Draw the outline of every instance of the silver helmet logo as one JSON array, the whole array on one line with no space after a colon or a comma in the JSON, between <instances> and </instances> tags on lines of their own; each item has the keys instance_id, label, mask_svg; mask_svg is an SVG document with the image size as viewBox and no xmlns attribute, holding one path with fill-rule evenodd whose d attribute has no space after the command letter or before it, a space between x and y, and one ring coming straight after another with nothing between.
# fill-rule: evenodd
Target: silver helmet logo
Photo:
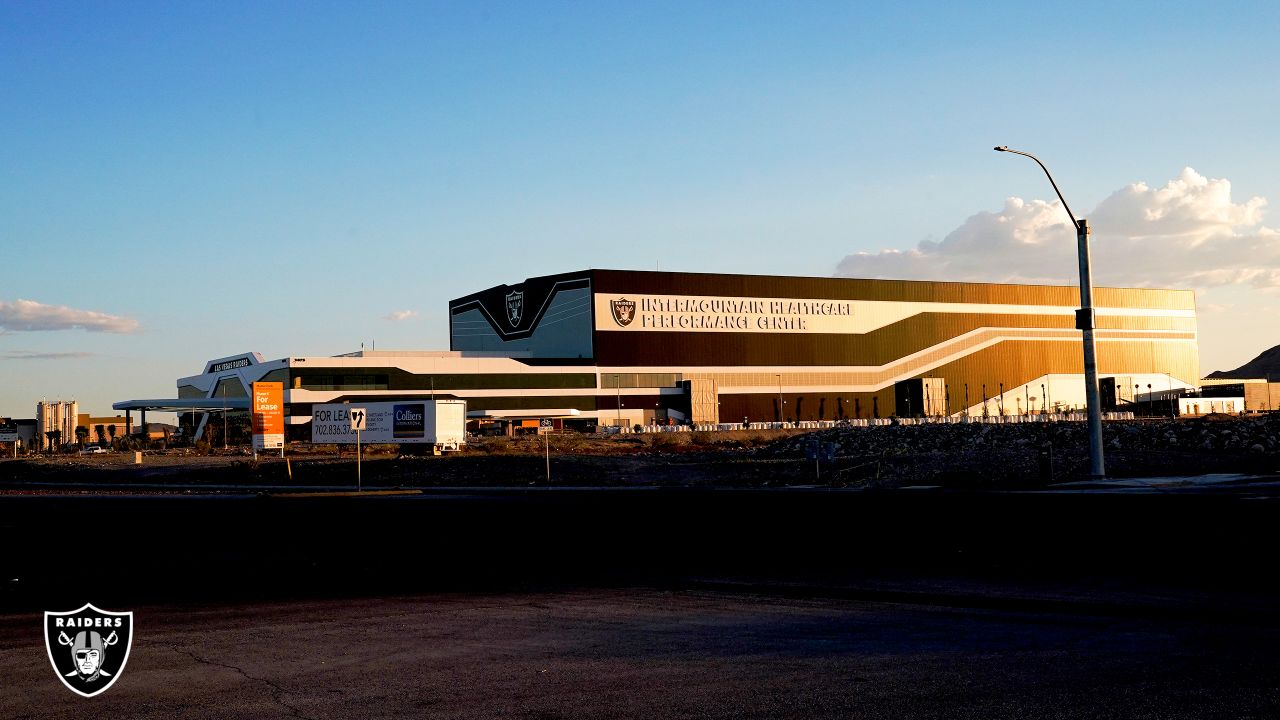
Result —
<instances>
[{"instance_id":1,"label":"silver helmet logo","mask_svg":"<svg viewBox=\"0 0 1280 720\"><path fill-rule=\"evenodd\" d=\"M524 299L523 292L519 291L513 291L506 296L506 304L507 316L513 328L518 326L523 316L523 303Z\"/></svg>"}]
</instances>

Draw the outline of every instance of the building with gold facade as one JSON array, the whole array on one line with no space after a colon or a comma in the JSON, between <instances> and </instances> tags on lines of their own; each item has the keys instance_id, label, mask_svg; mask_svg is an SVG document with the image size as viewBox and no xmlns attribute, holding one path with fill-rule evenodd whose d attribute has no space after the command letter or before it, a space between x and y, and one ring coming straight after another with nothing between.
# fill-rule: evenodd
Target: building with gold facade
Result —
<instances>
[{"instance_id":1,"label":"building with gold facade","mask_svg":"<svg viewBox=\"0 0 1280 720\"><path fill-rule=\"evenodd\" d=\"M886 417L893 415L1015 414L1079 408L1084 404L1081 334L1074 324L1080 295L1076 287L602 270L587 270L492 287L449 302L450 349L446 351L360 351L333 357L299 355L270 360L252 352L209 360L200 374L178 379L178 394L194 407L219 403L242 407L253 380L284 382L290 425L307 425L312 404L432 397L466 399L471 417L509 418L564 417L586 424L727 423ZM1099 377L1170 392L1196 387L1199 376L1195 298L1190 290L1095 288L1094 296Z\"/></svg>"}]
</instances>

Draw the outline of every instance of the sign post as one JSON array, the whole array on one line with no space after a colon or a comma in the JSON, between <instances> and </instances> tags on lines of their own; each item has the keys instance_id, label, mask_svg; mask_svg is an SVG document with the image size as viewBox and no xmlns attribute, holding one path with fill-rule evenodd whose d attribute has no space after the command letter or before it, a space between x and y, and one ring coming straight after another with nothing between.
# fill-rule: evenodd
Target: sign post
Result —
<instances>
[{"instance_id":1,"label":"sign post","mask_svg":"<svg viewBox=\"0 0 1280 720\"><path fill-rule=\"evenodd\" d=\"M546 482L550 485L551 479L549 456L549 434L554 430L554 423L552 419L548 418L543 418L540 422L539 432L544 435L544 440L546 463Z\"/></svg>"},{"instance_id":2,"label":"sign post","mask_svg":"<svg viewBox=\"0 0 1280 720\"><path fill-rule=\"evenodd\" d=\"M816 439L811 439L805 442L805 454L806 460L811 459L815 462L815 479L819 482L821 478L820 465L822 461L828 462L829 470L833 466L835 458L836 444L831 442L822 442Z\"/></svg>"},{"instance_id":3,"label":"sign post","mask_svg":"<svg viewBox=\"0 0 1280 720\"><path fill-rule=\"evenodd\" d=\"M365 429L367 422L367 413L365 408L352 408L349 410L350 426L352 430L356 431L357 435L356 448L357 446L357 491L362 492L361 459L360 432Z\"/></svg>"},{"instance_id":4,"label":"sign post","mask_svg":"<svg viewBox=\"0 0 1280 720\"><path fill-rule=\"evenodd\" d=\"M814 439L808 439L805 444L805 453L806 459L812 459L815 463L815 480L820 480L820 445L818 440Z\"/></svg>"}]
</instances>

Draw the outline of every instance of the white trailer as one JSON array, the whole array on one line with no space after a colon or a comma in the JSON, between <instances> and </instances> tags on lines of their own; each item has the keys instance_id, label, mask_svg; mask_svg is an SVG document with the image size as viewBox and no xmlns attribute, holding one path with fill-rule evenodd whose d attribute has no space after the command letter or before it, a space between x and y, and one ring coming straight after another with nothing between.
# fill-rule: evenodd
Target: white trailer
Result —
<instances>
[{"instance_id":1,"label":"white trailer","mask_svg":"<svg viewBox=\"0 0 1280 720\"><path fill-rule=\"evenodd\" d=\"M386 402L364 402L314 405L312 413L311 442L322 444L356 444L357 432L351 429L350 411L358 407L366 412L366 428L359 433L361 443L430 444L441 450L458 450L465 442L466 401L462 400L414 400Z\"/></svg>"}]
</instances>

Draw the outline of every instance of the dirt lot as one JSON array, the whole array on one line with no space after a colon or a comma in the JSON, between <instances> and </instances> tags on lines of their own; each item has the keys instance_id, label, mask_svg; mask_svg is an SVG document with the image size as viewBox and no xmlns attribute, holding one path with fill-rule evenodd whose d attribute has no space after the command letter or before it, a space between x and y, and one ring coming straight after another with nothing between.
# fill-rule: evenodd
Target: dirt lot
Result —
<instances>
[{"instance_id":1,"label":"dirt lot","mask_svg":"<svg viewBox=\"0 0 1280 720\"><path fill-rule=\"evenodd\" d=\"M744 487L805 484L868 487L939 485L950 487L1035 487L1082 478L1087 470L1085 430L1082 423L892 426L822 430L667 433L612 436L561 434L549 436L551 484L569 486L719 486ZM46 457L0 461L0 482L13 490L32 484L133 484L342 486L355 484L353 447L292 445L287 460L265 454L255 461L244 448L201 455L189 450L148 451L137 465L132 453ZM1193 420L1108 423L1104 429L1109 474L1114 477L1238 472L1265 473L1280 471L1280 417L1211 417ZM541 436L521 436L513 438L475 438L463 451L439 456L402 454L397 446L366 447L362 470L364 485L374 487L513 486L546 483L546 447ZM834 453L834 460L817 463L805 457L815 441Z\"/></svg>"},{"instance_id":2,"label":"dirt lot","mask_svg":"<svg viewBox=\"0 0 1280 720\"><path fill-rule=\"evenodd\" d=\"M746 433L635 435L615 437L564 434L548 437L553 484L605 486L702 483L759 484L788 462L780 459L755 459L752 454L769 444L801 433L797 431L759 431ZM355 450L348 446L313 446L290 445L287 461L265 453L255 461L246 449L215 450L207 456L183 449L145 452L141 464L135 464L133 453L49 456L0 462L0 483L12 485L29 483L156 484L289 484L313 486L351 485L355 483ZM463 451L441 455L403 454L395 445L376 445L363 448L362 473L365 486L507 486L546 482L546 446L541 436L522 436L513 438L475 438ZM753 472L760 476L754 483L743 474Z\"/></svg>"}]
</instances>

